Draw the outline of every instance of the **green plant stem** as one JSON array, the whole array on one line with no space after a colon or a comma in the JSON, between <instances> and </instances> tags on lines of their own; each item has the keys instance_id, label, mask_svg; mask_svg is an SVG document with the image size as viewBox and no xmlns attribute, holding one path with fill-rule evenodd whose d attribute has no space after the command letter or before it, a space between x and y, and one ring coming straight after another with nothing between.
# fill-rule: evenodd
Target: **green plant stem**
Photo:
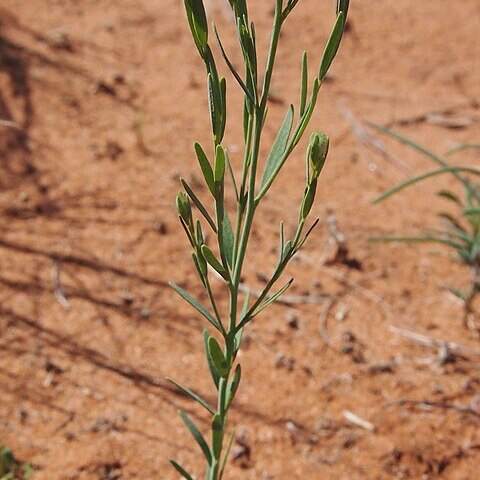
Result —
<instances>
[{"instance_id":1,"label":"green plant stem","mask_svg":"<svg viewBox=\"0 0 480 480\"><path fill-rule=\"evenodd\" d=\"M239 246L238 258L236 260L232 282L235 288L238 290L239 281L246 252L246 248L248 241L256 208L255 196L256 178L258 160L262 130L263 130L264 118L268 96L278 44L282 22L282 0L277 0L276 5L272 35L263 88L261 101L259 106L255 108L255 131L251 159L247 209L245 223Z\"/></svg>"}]
</instances>

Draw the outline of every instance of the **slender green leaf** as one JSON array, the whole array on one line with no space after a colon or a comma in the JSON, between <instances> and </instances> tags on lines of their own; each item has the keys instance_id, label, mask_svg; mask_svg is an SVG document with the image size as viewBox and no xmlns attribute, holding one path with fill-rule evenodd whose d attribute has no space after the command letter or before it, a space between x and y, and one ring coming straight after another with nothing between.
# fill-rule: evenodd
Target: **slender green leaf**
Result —
<instances>
[{"instance_id":1,"label":"slender green leaf","mask_svg":"<svg viewBox=\"0 0 480 480\"><path fill-rule=\"evenodd\" d=\"M369 239L369 241L374 242L392 242L415 243L438 243L446 245L452 247L456 249L462 249L462 246L459 244L450 240L436 237L429 236L407 237L385 236L381 236L379 237L374 237Z\"/></svg>"},{"instance_id":2,"label":"slender green leaf","mask_svg":"<svg viewBox=\"0 0 480 480\"><path fill-rule=\"evenodd\" d=\"M235 397L237 391L241 380L241 366L238 364L235 370L233 377L229 380L227 388L227 405L226 409L228 410Z\"/></svg>"},{"instance_id":3,"label":"slender green leaf","mask_svg":"<svg viewBox=\"0 0 480 480\"><path fill-rule=\"evenodd\" d=\"M453 227L457 230L465 234L467 232L466 231L456 218L454 216L447 212L439 212L437 215L441 218L445 220Z\"/></svg>"},{"instance_id":4,"label":"slender green leaf","mask_svg":"<svg viewBox=\"0 0 480 480\"><path fill-rule=\"evenodd\" d=\"M466 215L480 215L480 207L468 207L470 208L465 208L463 212Z\"/></svg>"},{"instance_id":5,"label":"slender green leaf","mask_svg":"<svg viewBox=\"0 0 480 480\"><path fill-rule=\"evenodd\" d=\"M343 12L345 15L345 17L347 17L349 6L350 1L348 0L337 0L337 9L336 7L337 15L339 12Z\"/></svg>"},{"instance_id":6,"label":"slender green leaf","mask_svg":"<svg viewBox=\"0 0 480 480\"><path fill-rule=\"evenodd\" d=\"M204 151L199 143L195 142L194 146L198 161L204 177L206 183L213 196L215 195L215 191L213 171L209 161Z\"/></svg>"},{"instance_id":7,"label":"slender green leaf","mask_svg":"<svg viewBox=\"0 0 480 480\"><path fill-rule=\"evenodd\" d=\"M205 207L196 195L191 188L182 177L180 180L187 193L190 198L209 224L212 229L216 234L217 228L212 218Z\"/></svg>"},{"instance_id":8,"label":"slender green leaf","mask_svg":"<svg viewBox=\"0 0 480 480\"><path fill-rule=\"evenodd\" d=\"M302 61L302 71L301 92L301 96L299 112L301 117L304 114L306 105L308 85L308 62L307 53L308 52L304 51Z\"/></svg>"},{"instance_id":9,"label":"slender green leaf","mask_svg":"<svg viewBox=\"0 0 480 480\"><path fill-rule=\"evenodd\" d=\"M169 285L186 301L211 323L217 330L221 330L220 326L211 314L193 297L183 289L179 286L173 282L169 282Z\"/></svg>"},{"instance_id":10,"label":"slender green leaf","mask_svg":"<svg viewBox=\"0 0 480 480\"><path fill-rule=\"evenodd\" d=\"M440 169L434 170L421 175L415 177L399 184L386 192L374 200L373 203L378 203L398 192L414 184L429 178L447 173L458 172L464 172L473 174L480 175L480 169L478 169L467 167L445 167Z\"/></svg>"},{"instance_id":11,"label":"slender green leaf","mask_svg":"<svg viewBox=\"0 0 480 480\"><path fill-rule=\"evenodd\" d=\"M184 2L188 20L193 38L199 52L202 57L205 55L205 50L208 40L208 25L204 6L202 0L185 0Z\"/></svg>"},{"instance_id":12,"label":"slender green leaf","mask_svg":"<svg viewBox=\"0 0 480 480\"><path fill-rule=\"evenodd\" d=\"M278 252L279 257L281 257L283 252L284 246L284 223L282 220L280 223L279 243L279 254Z\"/></svg>"},{"instance_id":13,"label":"slender green leaf","mask_svg":"<svg viewBox=\"0 0 480 480\"><path fill-rule=\"evenodd\" d=\"M222 77L219 84L220 88L220 121L219 119L220 129L219 134L218 143L221 143L223 139L226 127L227 115L226 108L227 110L227 94L226 79Z\"/></svg>"},{"instance_id":14,"label":"slender green leaf","mask_svg":"<svg viewBox=\"0 0 480 480\"><path fill-rule=\"evenodd\" d=\"M466 143L465 144L461 144L454 147L448 150L446 153L447 156L450 155L464 151L470 149L476 150L480 151L480 144L476 144Z\"/></svg>"},{"instance_id":15,"label":"slender green leaf","mask_svg":"<svg viewBox=\"0 0 480 480\"><path fill-rule=\"evenodd\" d=\"M377 130L387 135L430 159L438 165L446 168L450 166L443 158L430 151L421 145L404 136L385 127L371 122L367 122L368 125ZM451 172L453 176L465 186L466 190L476 198L480 199L479 195L475 193L467 179L460 175L457 170L452 170Z\"/></svg>"},{"instance_id":16,"label":"slender green leaf","mask_svg":"<svg viewBox=\"0 0 480 480\"><path fill-rule=\"evenodd\" d=\"M216 36L217 42L221 51L223 57L227 65L237 82L240 86L251 103L255 105L255 100L242 79L240 75L237 71L228 57L219 36L216 26L214 26L214 31Z\"/></svg>"},{"instance_id":17,"label":"slender green leaf","mask_svg":"<svg viewBox=\"0 0 480 480\"><path fill-rule=\"evenodd\" d=\"M269 184L274 176L278 173L278 168L283 158L291 131L292 127L294 111L293 105L290 105L282 125L278 133L266 163L261 184L262 188Z\"/></svg>"},{"instance_id":18,"label":"slender green leaf","mask_svg":"<svg viewBox=\"0 0 480 480\"><path fill-rule=\"evenodd\" d=\"M192 259L195 267L201 280L203 285L206 286L206 280L207 272L206 263L204 259L199 255L198 256L193 251L192 254Z\"/></svg>"},{"instance_id":19,"label":"slender green leaf","mask_svg":"<svg viewBox=\"0 0 480 480\"><path fill-rule=\"evenodd\" d=\"M337 16L336 21L324 51L321 63L319 74L319 79L321 83L323 81L338 51L343 34L345 21L345 16L343 12L339 12Z\"/></svg>"},{"instance_id":20,"label":"slender green leaf","mask_svg":"<svg viewBox=\"0 0 480 480\"><path fill-rule=\"evenodd\" d=\"M301 209L300 216L301 220L305 220L309 214L313 205L314 200L316 193L317 184L317 180L313 180L311 184L307 186Z\"/></svg>"},{"instance_id":21,"label":"slender green leaf","mask_svg":"<svg viewBox=\"0 0 480 480\"><path fill-rule=\"evenodd\" d=\"M233 169L231 164L229 154L228 156L228 151L225 151L225 155L226 163L231 181L233 186L236 199L237 203L241 202L240 201L239 191L238 190Z\"/></svg>"},{"instance_id":22,"label":"slender green leaf","mask_svg":"<svg viewBox=\"0 0 480 480\"><path fill-rule=\"evenodd\" d=\"M185 424L203 452L209 464L212 462L212 457L210 449L205 439L195 424L184 411L179 411L180 415Z\"/></svg>"},{"instance_id":23,"label":"slender green leaf","mask_svg":"<svg viewBox=\"0 0 480 480\"><path fill-rule=\"evenodd\" d=\"M228 275L223 266L217 259L212 251L206 245L202 245L201 250L203 255L206 260L221 276L227 280L228 280Z\"/></svg>"},{"instance_id":24,"label":"slender green leaf","mask_svg":"<svg viewBox=\"0 0 480 480\"><path fill-rule=\"evenodd\" d=\"M250 318L253 318L263 311L264 309L272 303L276 301L291 285L293 283L294 279L292 278L276 293L270 297L254 311Z\"/></svg>"},{"instance_id":25,"label":"slender green leaf","mask_svg":"<svg viewBox=\"0 0 480 480\"><path fill-rule=\"evenodd\" d=\"M231 223L226 209L224 211L224 219L222 223L222 234L221 238L222 246L222 250L229 266L232 267L233 262L234 242L234 236Z\"/></svg>"},{"instance_id":26,"label":"slender green leaf","mask_svg":"<svg viewBox=\"0 0 480 480\"><path fill-rule=\"evenodd\" d=\"M299 251L303 246L308 239L310 235L319 223L320 219L319 221L318 217L309 229L302 240L299 242L297 246L295 246L295 252Z\"/></svg>"},{"instance_id":27,"label":"slender green leaf","mask_svg":"<svg viewBox=\"0 0 480 480\"><path fill-rule=\"evenodd\" d=\"M437 191L437 195L443 198L445 198L454 202L459 205L462 205L462 203L458 196L453 193L453 192L446 190L442 190L438 192Z\"/></svg>"},{"instance_id":28,"label":"slender green leaf","mask_svg":"<svg viewBox=\"0 0 480 480\"><path fill-rule=\"evenodd\" d=\"M183 386L174 380L168 377L165 379L174 385L181 391L186 395L196 401L200 404L208 411L213 415L215 414L215 411L212 406L210 406L208 402L202 398L197 394L191 390Z\"/></svg>"},{"instance_id":29,"label":"slender green leaf","mask_svg":"<svg viewBox=\"0 0 480 480\"><path fill-rule=\"evenodd\" d=\"M213 380L215 385L218 389L220 377L217 372L214 365L212 357L211 357L208 345L209 345L210 334L206 329L203 333L204 343L205 355L207 359L207 363Z\"/></svg>"},{"instance_id":30,"label":"slender green leaf","mask_svg":"<svg viewBox=\"0 0 480 480\"><path fill-rule=\"evenodd\" d=\"M235 431L233 430L231 434L228 442L226 451L224 455L223 461L221 467L219 476L219 480L222 480L224 475L225 469L230 453L234 438Z\"/></svg>"},{"instance_id":31,"label":"slender green leaf","mask_svg":"<svg viewBox=\"0 0 480 480\"><path fill-rule=\"evenodd\" d=\"M182 467L175 461L174 460L170 460L171 465L181 474L183 478L184 478L187 480L194 480L192 476Z\"/></svg>"},{"instance_id":32,"label":"slender green leaf","mask_svg":"<svg viewBox=\"0 0 480 480\"><path fill-rule=\"evenodd\" d=\"M221 416L217 414L213 416L212 423L212 445L213 455L216 460L220 459L223 443L224 429L223 422Z\"/></svg>"},{"instance_id":33,"label":"slender green leaf","mask_svg":"<svg viewBox=\"0 0 480 480\"><path fill-rule=\"evenodd\" d=\"M214 172L214 178L215 182L222 182L224 178L225 170L225 151L221 145L217 145L216 152Z\"/></svg>"},{"instance_id":34,"label":"slender green leaf","mask_svg":"<svg viewBox=\"0 0 480 480\"><path fill-rule=\"evenodd\" d=\"M216 339L211 335L208 341L208 347L210 356L213 361L213 364L216 370L220 377L225 378L228 374L228 364L223 353L221 348Z\"/></svg>"}]
</instances>

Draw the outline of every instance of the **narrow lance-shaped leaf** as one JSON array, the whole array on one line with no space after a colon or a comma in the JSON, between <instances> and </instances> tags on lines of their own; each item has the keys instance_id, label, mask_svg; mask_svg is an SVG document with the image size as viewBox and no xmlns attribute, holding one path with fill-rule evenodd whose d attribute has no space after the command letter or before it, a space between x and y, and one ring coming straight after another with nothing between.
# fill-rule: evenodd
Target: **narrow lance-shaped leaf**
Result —
<instances>
[{"instance_id":1,"label":"narrow lance-shaped leaf","mask_svg":"<svg viewBox=\"0 0 480 480\"><path fill-rule=\"evenodd\" d=\"M205 356L206 356L208 367L215 385L218 390L219 382L220 378L218 373L215 368L212 357L211 357L209 349L209 344L210 334L206 329L203 333L204 343Z\"/></svg>"},{"instance_id":2,"label":"narrow lance-shaped leaf","mask_svg":"<svg viewBox=\"0 0 480 480\"><path fill-rule=\"evenodd\" d=\"M198 209L207 221L212 229L216 234L217 228L213 220L205 207L200 200L196 195L191 188L182 177L180 180L188 195Z\"/></svg>"},{"instance_id":3,"label":"narrow lance-shaped leaf","mask_svg":"<svg viewBox=\"0 0 480 480\"><path fill-rule=\"evenodd\" d=\"M205 439L195 424L188 416L184 411L180 411L180 415L185 424L203 452L206 458L208 463L210 464L212 460L211 452Z\"/></svg>"},{"instance_id":4,"label":"narrow lance-shaped leaf","mask_svg":"<svg viewBox=\"0 0 480 480\"><path fill-rule=\"evenodd\" d=\"M193 297L178 285L172 282L169 282L169 285L186 301L211 323L217 330L221 331L221 327L211 314Z\"/></svg>"},{"instance_id":5,"label":"narrow lance-shaped leaf","mask_svg":"<svg viewBox=\"0 0 480 480\"><path fill-rule=\"evenodd\" d=\"M228 280L228 275L223 266L217 259L212 251L206 245L202 245L201 250L202 253L207 262L211 265L213 269L217 271L221 276L227 280Z\"/></svg>"},{"instance_id":6,"label":"narrow lance-shaped leaf","mask_svg":"<svg viewBox=\"0 0 480 480\"><path fill-rule=\"evenodd\" d=\"M343 34L345 17L344 13L340 12L337 16L335 24L328 41L322 58L319 74L319 79L322 83L338 51Z\"/></svg>"},{"instance_id":7,"label":"narrow lance-shaped leaf","mask_svg":"<svg viewBox=\"0 0 480 480\"><path fill-rule=\"evenodd\" d=\"M277 135L266 163L261 184L262 188L271 183L273 179L278 172L278 168L282 161L291 131L292 127L294 111L293 105L290 105L282 125Z\"/></svg>"},{"instance_id":8,"label":"narrow lance-shaped leaf","mask_svg":"<svg viewBox=\"0 0 480 480\"><path fill-rule=\"evenodd\" d=\"M235 397L236 392L237 392L241 379L241 366L237 365L235 372L231 380L229 380L227 388L227 410L229 409L231 404Z\"/></svg>"},{"instance_id":9,"label":"narrow lance-shaped leaf","mask_svg":"<svg viewBox=\"0 0 480 480\"><path fill-rule=\"evenodd\" d=\"M306 50L303 54L302 63L302 71L301 94L300 107L299 111L301 117L304 114L306 105L308 85L308 60L307 53Z\"/></svg>"},{"instance_id":10,"label":"narrow lance-shaped leaf","mask_svg":"<svg viewBox=\"0 0 480 480\"><path fill-rule=\"evenodd\" d=\"M204 177L206 183L212 195L215 195L214 179L213 172L212 168L208 159L204 151L199 143L195 142L194 146L198 161Z\"/></svg>"},{"instance_id":11,"label":"narrow lance-shaped leaf","mask_svg":"<svg viewBox=\"0 0 480 480\"><path fill-rule=\"evenodd\" d=\"M235 431L233 430L231 433L223 460L221 467L219 476L219 480L223 480L223 475L225 471L226 465L228 460L232 445L233 445L234 435Z\"/></svg>"},{"instance_id":12,"label":"narrow lance-shaped leaf","mask_svg":"<svg viewBox=\"0 0 480 480\"><path fill-rule=\"evenodd\" d=\"M208 347L211 358L213 360L213 364L217 372L220 377L226 377L228 374L228 364L222 351L219 344L215 338L211 336L208 341Z\"/></svg>"},{"instance_id":13,"label":"narrow lance-shaped leaf","mask_svg":"<svg viewBox=\"0 0 480 480\"><path fill-rule=\"evenodd\" d=\"M181 466L175 461L174 460L170 460L171 465L182 475L182 477L186 479L187 480L194 480L192 476Z\"/></svg>"},{"instance_id":14,"label":"narrow lance-shaped leaf","mask_svg":"<svg viewBox=\"0 0 480 480\"><path fill-rule=\"evenodd\" d=\"M217 30L214 25L214 31L216 36L217 42L221 51L223 57L226 63L237 82L240 86L251 103L256 103L254 99L251 92L250 92L239 74L228 57L221 41Z\"/></svg>"},{"instance_id":15,"label":"narrow lance-shaped leaf","mask_svg":"<svg viewBox=\"0 0 480 480\"><path fill-rule=\"evenodd\" d=\"M219 134L218 143L221 143L223 139L226 127L227 113L226 111L227 107L227 98L226 79L222 77L220 80L220 109L219 130Z\"/></svg>"},{"instance_id":16,"label":"narrow lance-shaped leaf","mask_svg":"<svg viewBox=\"0 0 480 480\"><path fill-rule=\"evenodd\" d=\"M208 39L208 26L205 9L202 0L185 0L184 2L188 20L193 38L199 52L202 57L204 57Z\"/></svg>"},{"instance_id":17,"label":"narrow lance-shaped leaf","mask_svg":"<svg viewBox=\"0 0 480 480\"><path fill-rule=\"evenodd\" d=\"M302 204L300 212L300 219L305 220L309 214L313 205L314 200L316 193L317 184L317 180L313 180L311 184L307 186Z\"/></svg>"},{"instance_id":18,"label":"narrow lance-shaped leaf","mask_svg":"<svg viewBox=\"0 0 480 480\"><path fill-rule=\"evenodd\" d=\"M228 169L230 178L234 189L235 196L237 203L240 202L240 196L235 177L233 169L231 164L229 154L228 156L228 151L225 151L226 164Z\"/></svg>"},{"instance_id":19,"label":"narrow lance-shaped leaf","mask_svg":"<svg viewBox=\"0 0 480 480\"><path fill-rule=\"evenodd\" d=\"M222 449L224 432L223 429L223 424L222 419L219 415L215 415L212 420L212 444L213 456L217 461L220 457Z\"/></svg>"},{"instance_id":20,"label":"narrow lance-shaped leaf","mask_svg":"<svg viewBox=\"0 0 480 480\"><path fill-rule=\"evenodd\" d=\"M234 237L232 227L226 208L224 211L224 218L222 224L222 235L221 237L223 254L224 252L226 259L229 266L232 267L233 259L234 241Z\"/></svg>"},{"instance_id":21,"label":"narrow lance-shaped leaf","mask_svg":"<svg viewBox=\"0 0 480 480\"><path fill-rule=\"evenodd\" d=\"M175 386L186 395L194 400L204 407L207 411L209 411L212 415L216 413L212 406L210 406L208 402L202 398L197 394L191 390L183 386L174 380L168 377L167 376L166 380L171 383Z\"/></svg>"},{"instance_id":22,"label":"narrow lance-shaped leaf","mask_svg":"<svg viewBox=\"0 0 480 480\"><path fill-rule=\"evenodd\" d=\"M350 0L338 0L336 1L337 5L336 9L337 13L342 12L344 13L345 17L347 17L349 6Z\"/></svg>"},{"instance_id":23,"label":"narrow lance-shaped leaf","mask_svg":"<svg viewBox=\"0 0 480 480\"><path fill-rule=\"evenodd\" d=\"M252 318L256 316L260 313L268 306L272 303L279 299L292 284L294 280L292 277L277 293L276 293L270 297L254 311L250 318Z\"/></svg>"},{"instance_id":24,"label":"narrow lance-shaped leaf","mask_svg":"<svg viewBox=\"0 0 480 480\"><path fill-rule=\"evenodd\" d=\"M214 171L214 182L222 182L224 178L225 170L225 162L226 164L225 156L225 152L222 146L218 145L216 149L216 153Z\"/></svg>"}]
</instances>

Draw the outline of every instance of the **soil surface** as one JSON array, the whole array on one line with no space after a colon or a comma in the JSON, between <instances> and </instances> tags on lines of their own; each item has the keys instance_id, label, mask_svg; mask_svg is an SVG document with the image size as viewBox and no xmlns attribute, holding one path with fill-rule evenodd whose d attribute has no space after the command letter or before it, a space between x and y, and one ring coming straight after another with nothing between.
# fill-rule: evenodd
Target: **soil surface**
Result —
<instances>
[{"instance_id":1,"label":"soil surface","mask_svg":"<svg viewBox=\"0 0 480 480\"><path fill-rule=\"evenodd\" d=\"M201 458L175 411L185 409L207 430L204 414L165 381L167 375L211 398L211 387L202 352L202 321L166 284L172 279L205 300L190 260L189 248L172 207L181 174L201 189L192 143L210 141L203 68L191 41L181 0L0 0L0 443L8 445L19 460L34 464L34 480L176 479L167 459L174 457L202 478ZM371 205L373 198L397 182L431 167L431 163L361 123L367 120L390 126L441 154L462 142L479 142L480 94L479 1L435 0L352 1L349 29L310 126L330 133L332 150L321 178L314 212L321 224L287 273L297 279L287 298L301 303L276 304L249 327L241 356L244 378L231 419L236 431L229 480L301 480L477 479L480 456L480 342L477 335L463 327L463 307L445 288L467 284L469 272L436 246L369 244L371 235L415 232L438 223L435 212L449 207L433 193L450 184L447 178L415 188L380 205ZM301 51L307 49L314 71L333 21L332 2L301 0L282 35L262 155L267 153L289 102L298 103ZM257 290L274 265L279 220L284 220L288 231L293 230L304 185L303 143L259 211L244 281ZM240 93L229 76L231 106L226 143L237 171L241 161ZM272 1L251 2L263 65L272 15ZM221 0L208 5L236 65L240 59L229 17ZM391 330L394 326L462 346L461 352L424 346ZM451 159L478 167L479 154L471 151ZM346 237L343 246L335 242L332 224ZM227 305L219 282L215 287Z\"/></svg>"}]
</instances>

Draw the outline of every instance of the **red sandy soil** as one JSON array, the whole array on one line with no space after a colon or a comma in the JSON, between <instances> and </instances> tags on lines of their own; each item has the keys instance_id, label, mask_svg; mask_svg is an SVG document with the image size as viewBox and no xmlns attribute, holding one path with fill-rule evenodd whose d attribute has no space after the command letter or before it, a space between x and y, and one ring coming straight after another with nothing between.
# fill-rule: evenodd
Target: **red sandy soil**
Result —
<instances>
[{"instance_id":1,"label":"red sandy soil","mask_svg":"<svg viewBox=\"0 0 480 480\"><path fill-rule=\"evenodd\" d=\"M201 458L175 412L185 408L207 429L203 413L166 383L167 374L210 398L211 387L202 352L202 320L175 297L166 282L173 279L203 298L173 206L180 174L199 185L200 176L191 151L194 139L207 144L209 137L203 70L190 39L181 0L0 0L0 118L16 122L21 129L1 126L0 201L0 442L12 448L17 458L35 465L34 480L176 479L167 459L174 457L201 476ZM316 304L275 305L249 328L241 358L245 376L231 417L237 433L229 479L285 480L477 479L480 460L479 357L467 354L442 364L435 349L423 347L388 330L394 325L479 350L480 340L462 326L462 307L444 288L467 283L468 272L431 246L369 244L372 234L412 233L437 221L433 212L446 206L431 194L449 180L416 188L381 205L371 206L372 198L406 176L401 163L414 173L426 170L430 162L368 130L385 144L386 158L359 141L345 115L386 124L439 152L480 138L479 1L353 0L349 29L311 126L328 132L332 138L331 155L322 177L315 212L322 224L288 273L297 279L290 294L324 296ZM333 18L331 1L302 0L285 27L274 81L263 154L267 152L289 102L297 102L301 51L307 49L313 64L319 58ZM258 215L244 281L257 289L274 264L278 221L293 229L304 184L303 147L292 159ZM231 113L227 141L236 168L240 167L240 94L231 80ZM256 1L252 8L263 62L271 20L272 1ZM240 59L230 23L219 2L212 1L210 10L236 63ZM326 221L329 211L346 237L350 263L335 255ZM468 412L403 403L399 399L472 407ZM372 432L355 425L343 417L347 409L375 426ZM473 166L480 162L473 151L455 158ZM320 323L331 302L326 330ZM439 125L428 114L443 111Z\"/></svg>"}]
</instances>

